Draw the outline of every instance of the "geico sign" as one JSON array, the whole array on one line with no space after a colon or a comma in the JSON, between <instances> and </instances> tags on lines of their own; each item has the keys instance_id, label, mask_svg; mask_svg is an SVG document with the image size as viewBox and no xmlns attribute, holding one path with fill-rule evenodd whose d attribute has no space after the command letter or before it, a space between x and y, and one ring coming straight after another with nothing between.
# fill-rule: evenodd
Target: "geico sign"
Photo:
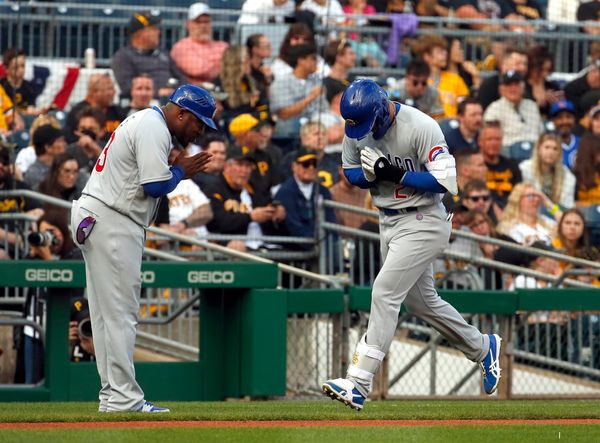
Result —
<instances>
[{"instance_id":1,"label":"geico sign","mask_svg":"<svg viewBox=\"0 0 600 443\"><path fill-rule=\"evenodd\" d=\"M235 277L234 271L189 271L187 277L189 283L204 283L227 284L233 284Z\"/></svg>"},{"instance_id":2,"label":"geico sign","mask_svg":"<svg viewBox=\"0 0 600 443\"><path fill-rule=\"evenodd\" d=\"M141 279L143 283L154 283L155 281L155 272L153 271L143 271L141 274Z\"/></svg>"},{"instance_id":3,"label":"geico sign","mask_svg":"<svg viewBox=\"0 0 600 443\"><path fill-rule=\"evenodd\" d=\"M73 271L68 269L26 269L25 273L25 277L26 281L59 282L73 282Z\"/></svg>"}]
</instances>

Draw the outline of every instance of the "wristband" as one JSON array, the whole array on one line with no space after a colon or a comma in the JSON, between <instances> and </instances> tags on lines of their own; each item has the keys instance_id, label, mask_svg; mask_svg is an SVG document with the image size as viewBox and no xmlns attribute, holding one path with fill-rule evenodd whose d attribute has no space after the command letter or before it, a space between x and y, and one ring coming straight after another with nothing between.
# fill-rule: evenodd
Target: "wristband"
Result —
<instances>
[{"instance_id":1,"label":"wristband","mask_svg":"<svg viewBox=\"0 0 600 443\"><path fill-rule=\"evenodd\" d=\"M554 204L550 209L549 211L551 215L555 215L556 213L560 211L560 206L558 204Z\"/></svg>"}]
</instances>

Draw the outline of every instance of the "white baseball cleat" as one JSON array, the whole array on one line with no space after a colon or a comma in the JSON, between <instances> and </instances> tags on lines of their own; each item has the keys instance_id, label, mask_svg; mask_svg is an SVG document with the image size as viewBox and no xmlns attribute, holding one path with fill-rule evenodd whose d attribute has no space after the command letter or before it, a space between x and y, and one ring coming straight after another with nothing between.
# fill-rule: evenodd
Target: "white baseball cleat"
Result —
<instances>
[{"instance_id":1,"label":"white baseball cleat","mask_svg":"<svg viewBox=\"0 0 600 443\"><path fill-rule=\"evenodd\" d=\"M358 411L363 409L365 398L354 386L354 385L350 380L342 378L331 380L329 380L323 383L322 388L323 392L333 400L337 400Z\"/></svg>"}]
</instances>

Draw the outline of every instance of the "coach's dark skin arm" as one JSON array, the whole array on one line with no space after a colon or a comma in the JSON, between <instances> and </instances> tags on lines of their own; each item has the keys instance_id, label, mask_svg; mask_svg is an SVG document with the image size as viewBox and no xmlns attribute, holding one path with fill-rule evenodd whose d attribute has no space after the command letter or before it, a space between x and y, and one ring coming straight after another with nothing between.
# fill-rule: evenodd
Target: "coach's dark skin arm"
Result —
<instances>
[{"instance_id":1,"label":"coach's dark skin arm","mask_svg":"<svg viewBox=\"0 0 600 443\"><path fill-rule=\"evenodd\" d=\"M186 152L182 150L180 154L176 157L172 164L174 166L178 166L183 170L184 174L184 179L190 178L197 173L205 170L208 163L210 162L212 155L207 152L202 151L190 157L186 156Z\"/></svg>"}]
</instances>

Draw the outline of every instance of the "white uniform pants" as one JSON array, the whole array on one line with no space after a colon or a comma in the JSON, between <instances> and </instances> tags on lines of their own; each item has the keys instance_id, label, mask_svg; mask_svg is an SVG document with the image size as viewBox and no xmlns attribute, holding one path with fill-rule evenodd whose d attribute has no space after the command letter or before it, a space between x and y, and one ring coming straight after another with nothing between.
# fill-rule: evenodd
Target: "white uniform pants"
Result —
<instances>
[{"instance_id":1,"label":"white uniform pants","mask_svg":"<svg viewBox=\"0 0 600 443\"><path fill-rule=\"evenodd\" d=\"M90 235L82 246L76 242L82 251L85 261L88 298L97 366L101 382L99 411L121 411L138 410L143 404L145 395L136 381L133 359L141 285L141 265L144 241L144 229L127 217L111 209L92 197L83 196L78 200L74 201L71 220L71 226L74 240L77 227L84 217L91 215L97 219Z\"/></svg>"}]
</instances>

